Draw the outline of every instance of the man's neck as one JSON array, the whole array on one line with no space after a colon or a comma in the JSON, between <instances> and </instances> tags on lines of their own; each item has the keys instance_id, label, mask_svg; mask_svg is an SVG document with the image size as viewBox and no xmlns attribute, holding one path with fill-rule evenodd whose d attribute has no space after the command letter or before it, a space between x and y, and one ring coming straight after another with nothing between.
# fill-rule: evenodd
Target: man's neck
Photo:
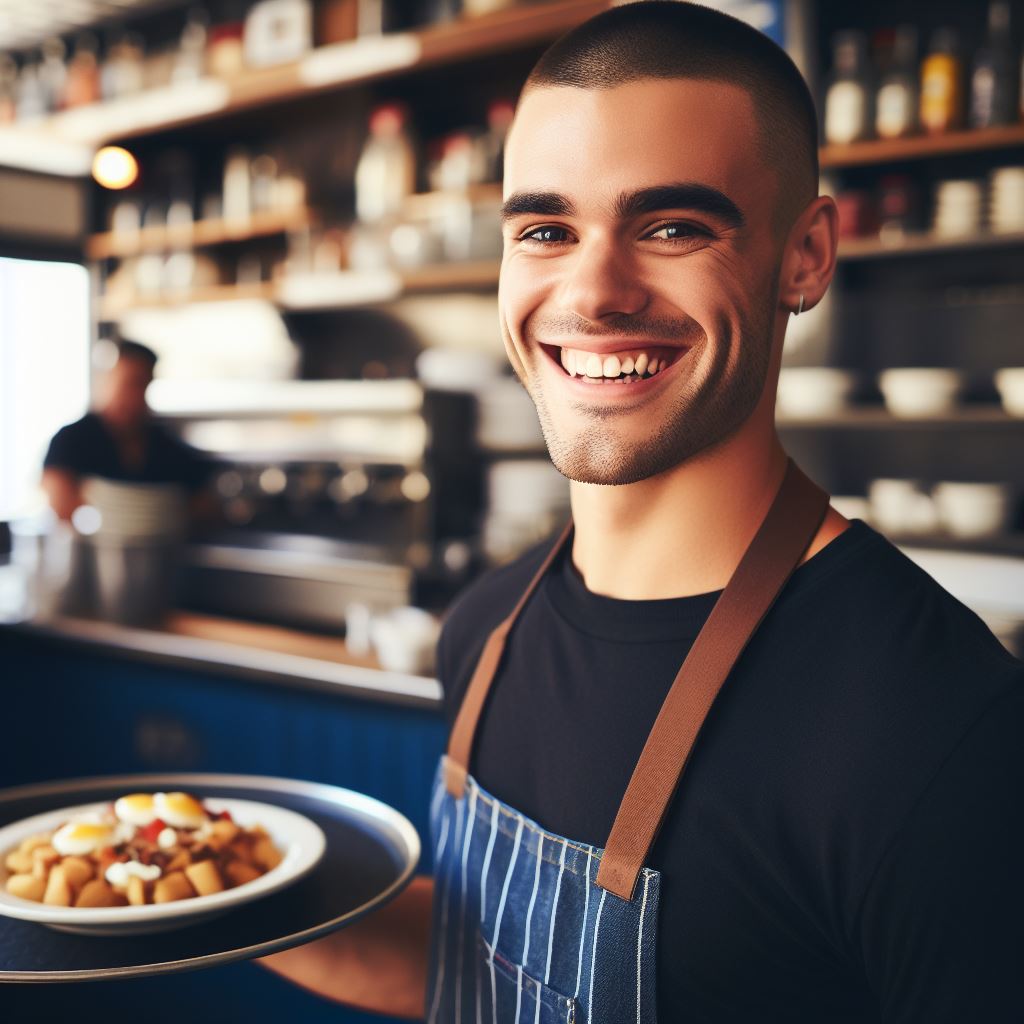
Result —
<instances>
[{"instance_id":1,"label":"man's neck","mask_svg":"<svg viewBox=\"0 0 1024 1024\"><path fill-rule=\"evenodd\" d=\"M757 440L734 438L735 442L657 476L630 485L606 486L573 483L570 490L575 530L571 558L590 591L619 599L638 600L688 596L723 589L753 538L780 487L788 459L776 435Z\"/></svg>"}]
</instances>

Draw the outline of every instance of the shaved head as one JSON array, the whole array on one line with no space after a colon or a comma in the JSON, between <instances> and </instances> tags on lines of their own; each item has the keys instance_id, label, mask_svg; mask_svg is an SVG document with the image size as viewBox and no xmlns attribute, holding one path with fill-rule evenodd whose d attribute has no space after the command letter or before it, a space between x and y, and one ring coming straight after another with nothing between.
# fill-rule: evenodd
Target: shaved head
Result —
<instances>
[{"instance_id":1,"label":"shaved head","mask_svg":"<svg viewBox=\"0 0 1024 1024\"><path fill-rule=\"evenodd\" d=\"M801 74L787 54L761 32L726 14L681 0L648 0L614 7L586 21L557 40L540 58L525 83L523 94L538 88L558 86L585 89L606 89L644 78L687 79L729 83L746 91L753 102L758 128L757 142L768 165L776 172L779 187L774 222L776 233L784 236L801 210L818 194L817 117L811 94ZM700 139L680 138L680 145L699 145Z\"/></svg>"}]
</instances>

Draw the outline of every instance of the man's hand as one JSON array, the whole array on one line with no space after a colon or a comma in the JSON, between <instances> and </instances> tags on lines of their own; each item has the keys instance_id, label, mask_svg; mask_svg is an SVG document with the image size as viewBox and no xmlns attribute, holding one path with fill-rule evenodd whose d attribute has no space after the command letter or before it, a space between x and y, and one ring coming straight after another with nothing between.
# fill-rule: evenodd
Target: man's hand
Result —
<instances>
[{"instance_id":1,"label":"man's hand","mask_svg":"<svg viewBox=\"0 0 1024 1024\"><path fill-rule=\"evenodd\" d=\"M429 876L416 876L402 893L384 907L352 925L319 940L262 958L256 961L291 981L317 994L358 1008L408 1019L422 1019L424 1012L433 884Z\"/></svg>"}]
</instances>

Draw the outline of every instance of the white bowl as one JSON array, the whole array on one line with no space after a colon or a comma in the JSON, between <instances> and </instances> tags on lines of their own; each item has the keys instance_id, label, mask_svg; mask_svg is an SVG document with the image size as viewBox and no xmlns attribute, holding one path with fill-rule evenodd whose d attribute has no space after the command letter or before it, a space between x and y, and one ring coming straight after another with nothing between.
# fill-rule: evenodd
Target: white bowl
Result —
<instances>
[{"instance_id":1,"label":"white bowl","mask_svg":"<svg viewBox=\"0 0 1024 1024\"><path fill-rule=\"evenodd\" d=\"M1004 532L1008 524L1011 508L1011 490L1007 485L999 483L940 482L932 489L940 524L954 536L967 539L990 537Z\"/></svg>"},{"instance_id":2,"label":"white bowl","mask_svg":"<svg viewBox=\"0 0 1024 1024\"><path fill-rule=\"evenodd\" d=\"M955 409L962 382L959 371L943 368L897 368L883 371L878 375L878 383L883 395L887 409L895 416L909 418L936 416L947 414Z\"/></svg>"},{"instance_id":3,"label":"white bowl","mask_svg":"<svg viewBox=\"0 0 1024 1024\"><path fill-rule=\"evenodd\" d=\"M846 408L857 379L855 374L849 371L828 367L785 367L780 370L777 394L777 410L781 415L796 418L834 415Z\"/></svg>"},{"instance_id":4,"label":"white bowl","mask_svg":"<svg viewBox=\"0 0 1024 1024\"><path fill-rule=\"evenodd\" d=\"M1015 416L1024 417L1024 366L998 369L994 375L995 384L1000 394L1003 407L1008 414Z\"/></svg>"},{"instance_id":5,"label":"white bowl","mask_svg":"<svg viewBox=\"0 0 1024 1024\"><path fill-rule=\"evenodd\" d=\"M88 935L132 935L166 931L190 925L278 891L293 884L315 867L322 857L326 846L325 834L312 820L289 809L250 800L204 797L202 802L213 811L227 810L239 825L261 825L284 855L279 865L252 881L218 893L165 903L134 906L87 908L53 906L13 896L5 890L8 874L2 858L28 836L53 829L73 816L106 809L109 805L103 802L48 811L5 826L0 832L0 914L24 920L35 921L57 930Z\"/></svg>"}]
</instances>

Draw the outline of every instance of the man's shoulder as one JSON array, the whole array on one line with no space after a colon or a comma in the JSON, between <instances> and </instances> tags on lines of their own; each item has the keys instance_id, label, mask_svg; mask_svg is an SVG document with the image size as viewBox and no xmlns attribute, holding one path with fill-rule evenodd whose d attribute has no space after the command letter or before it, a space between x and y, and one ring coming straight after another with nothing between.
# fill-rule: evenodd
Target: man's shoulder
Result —
<instances>
[{"instance_id":1,"label":"man's shoulder","mask_svg":"<svg viewBox=\"0 0 1024 1024\"><path fill-rule=\"evenodd\" d=\"M61 468L68 457L75 456L84 448L92 449L102 432L102 423L95 412L87 412L80 418L61 427L52 437L43 465L48 468Z\"/></svg>"},{"instance_id":2,"label":"man's shoulder","mask_svg":"<svg viewBox=\"0 0 1024 1024\"><path fill-rule=\"evenodd\" d=\"M1024 672L1024 665L1007 651L983 619L943 583L953 585L947 576L937 579L924 567L930 563L919 559L864 523L857 520L856 544L849 545L845 558L837 563L810 604L817 606L814 621L836 647L837 660L845 656L848 663L863 667L866 661L874 661L879 675L930 669L946 675L973 667L972 678L985 668L997 675Z\"/></svg>"}]
</instances>

